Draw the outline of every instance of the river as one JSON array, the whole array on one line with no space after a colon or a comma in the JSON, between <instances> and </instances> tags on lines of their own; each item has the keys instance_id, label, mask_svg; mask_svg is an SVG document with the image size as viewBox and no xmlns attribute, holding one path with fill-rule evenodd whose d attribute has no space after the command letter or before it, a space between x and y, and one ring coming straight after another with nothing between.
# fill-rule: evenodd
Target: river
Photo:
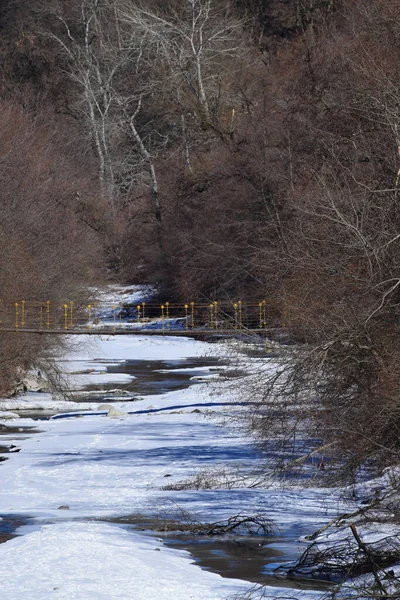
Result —
<instances>
[{"instance_id":1,"label":"river","mask_svg":"<svg viewBox=\"0 0 400 600\"><path fill-rule=\"evenodd\" d=\"M121 351L121 342L106 337L98 350L74 356L70 360L75 372L89 377L75 394L65 419L49 418L59 412L56 406L49 408L20 408L21 425L15 420L2 430L3 457L8 459L0 465L5 474L1 505L0 540L4 542L17 534L28 535L41 528L67 522L94 522L111 524L133 534L139 531L158 540L166 548L186 550L200 567L228 578L240 579L281 589L306 590L315 598L315 590L322 593L330 587L326 582L284 578L278 567L297 559L306 546L299 538L311 532L343 509L341 499L324 489L283 488L274 483L267 489L227 484L230 474L259 472L265 458L254 449L253 443L220 417L233 409L222 389L216 396L207 382L222 377L227 370L227 361L205 343L188 340L145 340L140 344L137 339L125 342L125 348ZM241 513L264 514L274 522L273 534L266 536L243 532L239 535L201 536L185 531L160 531L163 519L173 517L178 522L190 514L195 521L214 522ZM221 473L225 468L224 477L209 487L178 487L198 472ZM98 406L106 402L121 413L111 420ZM114 374L128 377L115 387ZM90 372L94 364L96 378L90 383ZM99 364L105 381L99 381ZM5 510L7 504L12 505L13 511ZM15 464L14 482L12 468Z\"/></svg>"}]
</instances>

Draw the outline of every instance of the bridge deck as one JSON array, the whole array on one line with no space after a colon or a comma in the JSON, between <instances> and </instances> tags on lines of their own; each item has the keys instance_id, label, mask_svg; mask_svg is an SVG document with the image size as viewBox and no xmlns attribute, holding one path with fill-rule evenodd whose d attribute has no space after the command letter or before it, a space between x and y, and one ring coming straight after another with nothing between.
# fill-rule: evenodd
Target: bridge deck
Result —
<instances>
[{"instance_id":1,"label":"bridge deck","mask_svg":"<svg viewBox=\"0 0 400 600\"><path fill-rule=\"evenodd\" d=\"M184 336L188 337L217 336L254 335L266 335L278 331L283 330L283 328L266 328L248 329L244 328L238 329L211 329L203 328L183 330L171 329L149 329L143 328L127 329L99 328L48 329L12 328L0 328L0 333L32 334L45 335L107 335L118 336L125 335L158 336Z\"/></svg>"}]
</instances>

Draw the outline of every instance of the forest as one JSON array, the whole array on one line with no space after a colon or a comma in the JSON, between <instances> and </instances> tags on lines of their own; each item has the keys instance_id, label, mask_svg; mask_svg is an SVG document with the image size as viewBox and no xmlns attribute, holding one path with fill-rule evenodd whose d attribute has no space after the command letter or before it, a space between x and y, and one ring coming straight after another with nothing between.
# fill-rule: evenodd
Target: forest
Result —
<instances>
[{"instance_id":1,"label":"forest","mask_svg":"<svg viewBox=\"0 0 400 600\"><path fill-rule=\"evenodd\" d=\"M262 408L254 422L262 441L274 427L274 412L264 409L278 392L299 408L296 416L345 462L347 477L366 461L379 469L400 459L400 211L398 197L400 178L400 3L396 0L29 0L6 0L0 6L0 60L1 298L4 304L21 300L59 300L84 294L94 282L151 283L176 300L267 298L271 319L288 324L299 347L273 382L265 382L258 391ZM20 372L55 351L44 338L33 342L14 335L1 337L0 388L6 393Z\"/></svg>"}]
</instances>

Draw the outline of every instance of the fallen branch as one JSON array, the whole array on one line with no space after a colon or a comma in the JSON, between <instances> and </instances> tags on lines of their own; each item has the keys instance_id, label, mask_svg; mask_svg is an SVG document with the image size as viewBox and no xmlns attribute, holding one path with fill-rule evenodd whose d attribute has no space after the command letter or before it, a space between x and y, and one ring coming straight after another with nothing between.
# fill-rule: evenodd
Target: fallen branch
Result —
<instances>
[{"instance_id":1,"label":"fallen branch","mask_svg":"<svg viewBox=\"0 0 400 600\"><path fill-rule=\"evenodd\" d=\"M263 515L248 515L240 513L232 516L226 519L210 523L204 523L199 521L192 515L186 511L180 509L179 513L181 517L173 518L169 517L164 519L158 515L155 525L153 522L153 528L164 532L168 531L189 532L198 535L222 535L235 532L238 533L241 529L244 533L255 535L259 534L264 535L271 535L275 528L273 522L267 517Z\"/></svg>"},{"instance_id":2,"label":"fallen branch","mask_svg":"<svg viewBox=\"0 0 400 600\"><path fill-rule=\"evenodd\" d=\"M377 564L373 553L368 547L361 539L354 523L350 523L349 526L354 537L360 550L366 555L370 563L374 579L377 586L381 593L386 595L387 591L382 582L379 576L379 567Z\"/></svg>"},{"instance_id":3,"label":"fallen branch","mask_svg":"<svg viewBox=\"0 0 400 600\"><path fill-rule=\"evenodd\" d=\"M322 533L333 525L335 524L339 527L345 519L349 519L362 515L367 511L375 506L382 501L378 498L374 498L365 506L351 513L344 513L339 516L334 518L315 532L309 536L305 536L305 539L312 541L314 540Z\"/></svg>"}]
</instances>

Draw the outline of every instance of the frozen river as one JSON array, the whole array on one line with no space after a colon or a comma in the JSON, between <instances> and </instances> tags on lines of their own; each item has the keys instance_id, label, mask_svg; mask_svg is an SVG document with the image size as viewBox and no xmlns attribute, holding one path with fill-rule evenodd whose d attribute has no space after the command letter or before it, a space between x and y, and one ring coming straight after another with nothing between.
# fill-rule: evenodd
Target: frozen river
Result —
<instances>
[{"instance_id":1,"label":"frozen river","mask_svg":"<svg viewBox=\"0 0 400 600\"><path fill-rule=\"evenodd\" d=\"M273 571L279 564L295 559L305 547L297 538L311 532L346 508L335 493L319 489L286 489L274 482L266 489L249 487L245 479L232 486L220 481L202 489L181 484L200 474L232 473L259 473L263 459L255 450L251 440L223 418L233 408L231 393L222 383L217 392L207 382L217 379L226 367L222 347L182 338L104 337L95 344L81 345L60 362L75 393L74 401L58 401L46 394L28 394L4 405L35 416L41 408L68 416L38 421L27 418L4 421L0 444L12 449L1 464L0 512L5 540L13 528L20 535L0 545L0 568L3 600L56 598L87 600L115 599L132 600L223 600L237 595L242 598L256 582L269 585L263 590L264 598L322 598L324 585L317 590L304 589L304 582L282 582ZM210 524L240 514L263 515L277 524L271 537L233 536L216 540L179 534L158 535L141 529L153 529L156 521L189 519Z\"/></svg>"}]
</instances>

